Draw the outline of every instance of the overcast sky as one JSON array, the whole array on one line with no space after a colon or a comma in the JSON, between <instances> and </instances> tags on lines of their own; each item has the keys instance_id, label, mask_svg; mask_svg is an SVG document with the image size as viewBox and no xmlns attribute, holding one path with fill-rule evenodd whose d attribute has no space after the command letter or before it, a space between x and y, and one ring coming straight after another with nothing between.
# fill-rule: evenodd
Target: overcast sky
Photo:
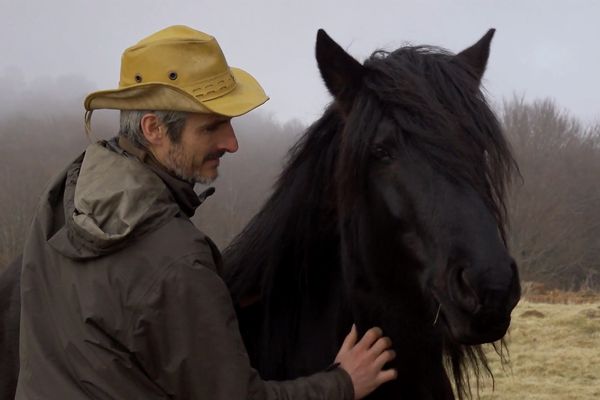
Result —
<instances>
[{"instance_id":1,"label":"overcast sky","mask_svg":"<svg viewBox=\"0 0 600 400\"><path fill-rule=\"evenodd\" d=\"M222 46L230 64L247 70L260 81L272 99L262 108L283 122L294 117L308 123L317 118L329 99L319 77L314 58L314 42L317 29L322 27L339 43L361 61L377 48L392 50L406 43L439 45L456 52L473 43L491 27L496 28L485 84L494 102L518 93L529 99L551 97L584 121L600 121L600 1L592 0L551 1L511 0L494 1L476 0L358 0L237 1L217 0L0 0L0 82L18 83L13 99L19 98L22 93L53 92L57 98L75 94L83 98L88 90L115 88L118 83L120 56L123 50L149 34L172 24L184 24L214 35ZM0 99L5 110L11 108L11 97L5 94Z\"/></svg>"}]
</instances>

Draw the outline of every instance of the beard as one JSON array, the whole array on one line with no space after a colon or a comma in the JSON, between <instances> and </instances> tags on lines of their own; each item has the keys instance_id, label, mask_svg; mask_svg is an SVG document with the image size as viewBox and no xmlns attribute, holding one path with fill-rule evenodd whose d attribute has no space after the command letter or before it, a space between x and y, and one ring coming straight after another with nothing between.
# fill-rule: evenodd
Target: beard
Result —
<instances>
[{"instance_id":1,"label":"beard","mask_svg":"<svg viewBox=\"0 0 600 400\"><path fill-rule=\"evenodd\" d=\"M196 165L194 157L186 155L181 144L174 144L170 149L167 155L166 163L166 167L178 178L191 183L209 184L215 181L218 176L216 169L214 174L209 176L203 175L200 170L194 168ZM202 161L198 165L202 166L206 161L219 159L224 153L224 151L211 153L203 157Z\"/></svg>"}]
</instances>

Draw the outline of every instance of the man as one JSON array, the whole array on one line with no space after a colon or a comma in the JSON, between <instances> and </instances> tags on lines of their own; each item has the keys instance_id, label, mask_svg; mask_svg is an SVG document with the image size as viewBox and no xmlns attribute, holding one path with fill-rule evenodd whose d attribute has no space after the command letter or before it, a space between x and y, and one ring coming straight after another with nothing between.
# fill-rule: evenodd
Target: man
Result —
<instances>
[{"instance_id":1,"label":"man","mask_svg":"<svg viewBox=\"0 0 600 400\"><path fill-rule=\"evenodd\" d=\"M215 38L183 26L173 26L151 35L123 53L119 89L91 93L85 100L87 127L94 109L121 109L121 124L118 138L92 145L47 187L36 213L24 251L21 295L22 305L20 348L21 366L16 399L289 399L359 399L395 376L395 371L381 369L394 355L388 340L374 327L358 342L355 329L347 337L331 369L312 376L282 383L262 381L248 362L227 288L219 277L220 253L209 239L196 229L189 220L200 201L192 190L194 181L208 183L215 179L221 155L237 151L238 145L230 120L263 104L268 99L257 82L243 70L229 68Z\"/></svg>"}]
</instances>

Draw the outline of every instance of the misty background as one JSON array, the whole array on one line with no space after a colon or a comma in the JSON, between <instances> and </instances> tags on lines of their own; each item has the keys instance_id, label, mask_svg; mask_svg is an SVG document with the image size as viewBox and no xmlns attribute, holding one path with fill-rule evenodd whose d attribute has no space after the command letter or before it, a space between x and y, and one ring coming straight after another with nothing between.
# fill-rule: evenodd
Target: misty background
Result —
<instances>
[{"instance_id":1,"label":"misty background","mask_svg":"<svg viewBox=\"0 0 600 400\"><path fill-rule=\"evenodd\" d=\"M600 85L598 49L600 2L576 0L568 2L532 1L336 1L320 2L252 1L119 1L62 0L53 2L0 0L2 8L0 19L1 51L0 69L0 270L20 251L38 197L51 176L59 172L89 144L83 129L83 98L91 91L117 87L121 52L149 34L172 24L185 24L216 36L231 65L246 69L260 81L272 100L258 110L234 121L241 151L224 157L216 193L201 206L194 221L223 248L260 207L282 167L286 152L309 123L317 119L330 100L320 79L313 54L316 31L321 27L361 62L378 48L391 50L405 44L433 44L457 52L478 40L491 26L496 29L484 85L512 143L523 179L512 188L510 245L525 280L540 281L562 289L600 288L600 106ZM98 111L92 121L94 140L113 136L117 132L118 112Z\"/></svg>"}]
</instances>

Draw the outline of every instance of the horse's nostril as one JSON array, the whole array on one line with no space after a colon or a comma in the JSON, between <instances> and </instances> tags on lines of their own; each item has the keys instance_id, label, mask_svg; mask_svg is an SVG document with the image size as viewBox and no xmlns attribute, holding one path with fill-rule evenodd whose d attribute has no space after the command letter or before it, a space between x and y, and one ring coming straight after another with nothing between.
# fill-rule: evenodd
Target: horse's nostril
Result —
<instances>
[{"instance_id":1,"label":"horse's nostril","mask_svg":"<svg viewBox=\"0 0 600 400\"><path fill-rule=\"evenodd\" d=\"M456 267L450 277L450 289L454 300L460 308L469 313L474 314L478 312L481 306L479 297L478 297L473 285L468 276L467 269L463 267Z\"/></svg>"}]
</instances>

